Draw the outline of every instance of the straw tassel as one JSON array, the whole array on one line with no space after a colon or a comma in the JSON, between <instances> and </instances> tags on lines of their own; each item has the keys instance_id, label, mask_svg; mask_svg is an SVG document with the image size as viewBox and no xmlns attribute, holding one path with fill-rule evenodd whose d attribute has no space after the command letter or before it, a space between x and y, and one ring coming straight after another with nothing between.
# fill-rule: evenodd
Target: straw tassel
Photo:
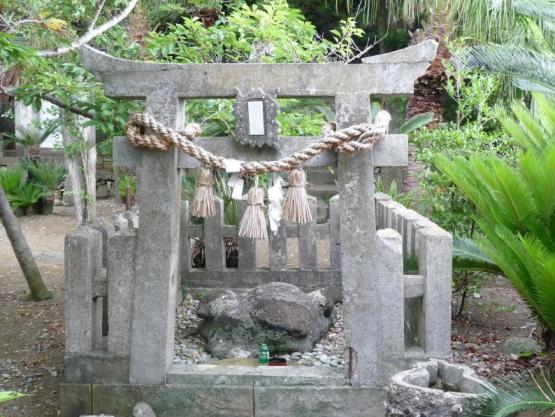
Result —
<instances>
[{"instance_id":1,"label":"straw tassel","mask_svg":"<svg viewBox=\"0 0 555 417\"><path fill-rule=\"evenodd\" d=\"M216 213L214 194L213 188L214 180L212 169L202 166L198 168L197 174L195 191L191 205L191 214L196 217L200 217L205 218L214 216Z\"/></svg>"},{"instance_id":2,"label":"straw tassel","mask_svg":"<svg viewBox=\"0 0 555 417\"><path fill-rule=\"evenodd\" d=\"M264 189L258 186L258 177L256 177L254 186L249 190L246 209L240 225L238 236L243 238L260 239L268 239L265 215L263 210L264 198Z\"/></svg>"},{"instance_id":3,"label":"straw tassel","mask_svg":"<svg viewBox=\"0 0 555 417\"><path fill-rule=\"evenodd\" d=\"M306 189L306 177L304 171L299 168L294 168L289 175L289 189L283 205L283 218L286 222L302 224L311 223L313 220L308 200Z\"/></svg>"}]
</instances>

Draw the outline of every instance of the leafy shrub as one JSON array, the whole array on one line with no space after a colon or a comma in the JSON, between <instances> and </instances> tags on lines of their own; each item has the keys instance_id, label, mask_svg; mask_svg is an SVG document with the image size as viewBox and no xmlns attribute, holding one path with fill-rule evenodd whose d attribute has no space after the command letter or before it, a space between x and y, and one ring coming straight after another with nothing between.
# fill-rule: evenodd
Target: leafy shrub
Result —
<instances>
[{"instance_id":1,"label":"leafy shrub","mask_svg":"<svg viewBox=\"0 0 555 417\"><path fill-rule=\"evenodd\" d=\"M432 220L447 230L459 236L472 236L475 230L474 215L475 210L472 202L453 183L444 173L437 169L435 162L439 155L469 155L475 152L497 156L508 161L514 161L516 154L516 141L503 130L497 118L499 112L492 104L500 85L498 80L493 76L466 70L456 70L452 67L448 67L450 76L447 86L447 92L457 104L456 119L435 129L421 129L413 137L416 159L423 164L424 168L421 176L419 196L424 209Z\"/></svg>"}]
</instances>

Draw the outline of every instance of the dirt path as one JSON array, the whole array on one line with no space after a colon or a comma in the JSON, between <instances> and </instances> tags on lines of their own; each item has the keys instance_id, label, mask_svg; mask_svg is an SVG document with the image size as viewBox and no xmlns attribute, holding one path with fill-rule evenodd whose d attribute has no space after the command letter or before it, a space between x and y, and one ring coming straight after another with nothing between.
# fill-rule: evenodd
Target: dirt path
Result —
<instances>
[{"instance_id":1,"label":"dirt path","mask_svg":"<svg viewBox=\"0 0 555 417\"><path fill-rule=\"evenodd\" d=\"M21 225L49 288L53 291L55 299L38 303L29 301L27 288L2 226L0 226L0 390L15 390L27 393L27 397L0 406L0 413L7 417L54 417L58 415L58 385L63 379L64 322L63 311L63 256L64 236L75 227L73 210L66 207L56 207L54 215L48 216L36 216L20 218ZM526 337L533 331L534 323L525 305L505 279L488 279L478 298L472 297L464 317L453 323L454 360L469 364L486 378L532 365L528 362L498 353L499 346L506 338L517 335ZM110 200L99 201L98 207L99 217L105 217L124 209Z\"/></svg>"},{"instance_id":2,"label":"dirt path","mask_svg":"<svg viewBox=\"0 0 555 417\"><path fill-rule=\"evenodd\" d=\"M5 417L53 417L58 415L58 384L63 380L64 321L63 312L63 252L65 235L76 227L73 209L69 207L56 207L52 216L39 216L23 217L19 219L21 226L49 289L54 293L54 299L43 302L33 302L28 299L28 290L4 230L0 224L0 390L15 390L26 393L27 397L0 406L0 413ZM108 216L121 209L110 200L99 201L98 208L99 216Z\"/></svg>"}]
</instances>

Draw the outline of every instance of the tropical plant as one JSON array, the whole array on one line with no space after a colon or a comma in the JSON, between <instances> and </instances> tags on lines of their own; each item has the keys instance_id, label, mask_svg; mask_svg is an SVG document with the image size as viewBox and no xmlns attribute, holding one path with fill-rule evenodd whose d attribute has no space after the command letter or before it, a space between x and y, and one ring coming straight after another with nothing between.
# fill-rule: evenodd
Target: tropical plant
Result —
<instances>
[{"instance_id":1,"label":"tropical plant","mask_svg":"<svg viewBox=\"0 0 555 417\"><path fill-rule=\"evenodd\" d=\"M46 192L43 188L38 186L31 182L23 185L18 189L17 193L7 197L13 209L21 208L25 209L30 207L34 205L44 196Z\"/></svg>"},{"instance_id":2,"label":"tropical plant","mask_svg":"<svg viewBox=\"0 0 555 417\"><path fill-rule=\"evenodd\" d=\"M517 415L526 411L538 412L542 415L553 415L553 410L555 410L555 375L547 375L543 372L528 372L530 373L515 374L503 379L496 379L493 384L488 384L486 394L486 398L480 411L480 416L487 417L507 417Z\"/></svg>"},{"instance_id":3,"label":"tropical plant","mask_svg":"<svg viewBox=\"0 0 555 417\"><path fill-rule=\"evenodd\" d=\"M43 130L33 126L20 126L16 128L16 132L13 137L17 143L23 146L25 150L26 157L32 160L39 160L41 153L40 148L43 142L53 133L56 128L55 124L52 124Z\"/></svg>"},{"instance_id":4,"label":"tropical plant","mask_svg":"<svg viewBox=\"0 0 555 417\"><path fill-rule=\"evenodd\" d=\"M449 158L440 155L436 161L439 168L478 209L474 217L483 236L477 239L480 248L503 271L546 328L545 338L549 348L555 348L555 255L555 171L555 140L553 118L546 120L535 117L529 112L517 114L519 123L512 126L520 133L519 142L525 151L517 157L516 166L494 155L474 154L467 158L460 156ZM545 100L542 114L555 114L555 106ZM538 149L539 137L547 147Z\"/></svg>"},{"instance_id":5,"label":"tropical plant","mask_svg":"<svg viewBox=\"0 0 555 417\"><path fill-rule=\"evenodd\" d=\"M40 161L34 162L29 160L23 162L23 167L28 171L33 182L44 189L46 197L52 197L64 179L65 173L65 169L64 165L58 163L46 161Z\"/></svg>"},{"instance_id":6,"label":"tropical plant","mask_svg":"<svg viewBox=\"0 0 555 417\"><path fill-rule=\"evenodd\" d=\"M19 167L15 167L8 169L4 170L0 170L0 187L2 187L4 191L7 195L12 195L16 194L23 183L24 179L24 170Z\"/></svg>"},{"instance_id":7,"label":"tropical plant","mask_svg":"<svg viewBox=\"0 0 555 417\"><path fill-rule=\"evenodd\" d=\"M119 196L123 197L126 208L126 210L130 210L135 203L135 199L137 191L137 184L135 176L130 174L126 174L119 177L118 182L118 188Z\"/></svg>"},{"instance_id":8,"label":"tropical plant","mask_svg":"<svg viewBox=\"0 0 555 417\"><path fill-rule=\"evenodd\" d=\"M487 14L497 19L470 19L460 22L461 28L467 32L475 33L477 39L491 42L474 46L458 57L459 62L470 67L479 68L486 71L505 75L512 79L514 85L520 89L555 94L555 37L553 33L555 26L555 15L553 2L549 0L520 0L514 1L504 0L502 1L490 1L490 10ZM455 6L460 12L465 11L471 2L460 0L454 0Z\"/></svg>"}]
</instances>

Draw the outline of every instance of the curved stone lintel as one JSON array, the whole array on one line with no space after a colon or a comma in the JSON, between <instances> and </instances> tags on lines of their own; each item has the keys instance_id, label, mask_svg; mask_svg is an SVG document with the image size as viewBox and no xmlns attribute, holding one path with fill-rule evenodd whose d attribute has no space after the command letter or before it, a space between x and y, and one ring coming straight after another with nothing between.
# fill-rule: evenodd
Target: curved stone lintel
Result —
<instances>
[{"instance_id":1,"label":"curved stone lintel","mask_svg":"<svg viewBox=\"0 0 555 417\"><path fill-rule=\"evenodd\" d=\"M345 94L365 93L383 95L412 94L414 82L426 69L434 58L437 45L434 41L427 41L420 44L387 54L369 58L365 64L328 63L324 64L268 64L246 63L202 64L181 64L144 62L121 59L109 55L88 46L80 48L80 62L101 80L108 96L124 98L142 98L153 92L169 88L182 98L235 97L235 88L274 90L282 97L325 96L335 96L340 93Z\"/></svg>"}]
</instances>

